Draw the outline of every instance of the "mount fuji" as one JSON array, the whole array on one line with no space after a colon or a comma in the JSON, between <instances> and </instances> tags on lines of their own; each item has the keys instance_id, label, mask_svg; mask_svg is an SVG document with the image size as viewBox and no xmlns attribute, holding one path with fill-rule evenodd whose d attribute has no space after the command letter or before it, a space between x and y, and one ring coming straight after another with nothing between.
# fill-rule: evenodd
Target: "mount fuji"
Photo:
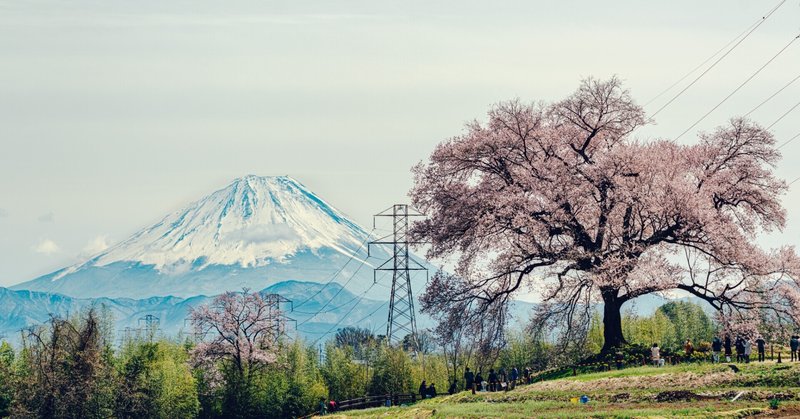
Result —
<instances>
[{"instance_id":1,"label":"mount fuji","mask_svg":"<svg viewBox=\"0 0 800 419\"><path fill-rule=\"evenodd\" d=\"M85 261L15 286L11 289L55 293L76 298L122 297L138 299L160 296L188 297L219 294L226 291L246 288L260 290L285 281L326 283L335 282L354 294L377 300L387 300L390 279L379 277L376 284L373 269L391 256L391 249L374 245L368 257L366 247L372 235L293 178L286 176L262 177L250 175L235 180L227 186L165 217L161 220ZM411 287L416 291L424 287L424 277L417 275Z\"/></svg>"}]
</instances>

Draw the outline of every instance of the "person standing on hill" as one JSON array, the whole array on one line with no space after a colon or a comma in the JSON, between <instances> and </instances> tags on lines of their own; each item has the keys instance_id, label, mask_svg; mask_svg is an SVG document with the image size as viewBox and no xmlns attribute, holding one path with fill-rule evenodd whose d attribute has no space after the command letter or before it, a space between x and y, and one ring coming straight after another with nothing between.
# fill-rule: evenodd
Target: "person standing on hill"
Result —
<instances>
[{"instance_id":1,"label":"person standing on hill","mask_svg":"<svg viewBox=\"0 0 800 419\"><path fill-rule=\"evenodd\" d=\"M654 343L651 348L651 358L654 366L659 366L661 365L660 360L660 350L657 344L658 343Z\"/></svg>"},{"instance_id":2,"label":"person standing on hill","mask_svg":"<svg viewBox=\"0 0 800 419\"><path fill-rule=\"evenodd\" d=\"M744 345L744 341L742 337L738 335L735 341L736 357L736 362L743 362L744 360L744 354L745 350Z\"/></svg>"},{"instance_id":3,"label":"person standing on hill","mask_svg":"<svg viewBox=\"0 0 800 419\"><path fill-rule=\"evenodd\" d=\"M759 336L756 341L757 348L758 354L758 362L764 362L765 360L765 341L762 336Z\"/></svg>"},{"instance_id":4,"label":"person standing on hill","mask_svg":"<svg viewBox=\"0 0 800 419\"><path fill-rule=\"evenodd\" d=\"M474 395L475 391L474 384L475 383L475 379L474 372L470 371L469 367L466 367L465 370L464 376L466 389L471 390Z\"/></svg>"},{"instance_id":5,"label":"person standing on hill","mask_svg":"<svg viewBox=\"0 0 800 419\"><path fill-rule=\"evenodd\" d=\"M720 353L722 349L722 342L719 338L718 336L715 336L712 342L712 350L713 362L715 363L719 363L720 359Z\"/></svg>"},{"instance_id":6,"label":"person standing on hill","mask_svg":"<svg viewBox=\"0 0 800 419\"><path fill-rule=\"evenodd\" d=\"M791 361L797 361L798 355L798 348L800 345L800 340L799 340L797 335L793 335L790 340Z\"/></svg>"},{"instance_id":7,"label":"person standing on hill","mask_svg":"<svg viewBox=\"0 0 800 419\"><path fill-rule=\"evenodd\" d=\"M752 350L752 345L748 338L744 338L743 347L744 345L744 357L745 363L749 363L750 361L750 357Z\"/></svg>"},{"instance_id":8,"label":"person standing on hill","mask_svg":"<svg viewBox=\"0 0 800 419\"><path fill-rule=\"evenodd\" d=\"M732 350L731 340L729 335L725 335L724 345L724 349L726 360L726 362L731 362Z\"/></svg>"},{"instance_id":9,"label":"person standing on hill","mask_svg":"<svg viewBox=\"0 0 800 419\"><path fill-rule=\"evenodd\" d=\"M421 399L425 399L427 394L428 394L428 389L426 385L426 381L424 380L423 380L418 390L420 395Z\"/></svg>"},{"instance_id":10,"label":"person standing on hill","mask_svg":"<svg viewBox=\"0 0 800 419\"><path fill-rule=\"evenodd\" d=\"M690 339L687 339L684 345L684 348L686 360L688 362L690 361L694 351L694 348L692 343Z\"/></svg>"},{"instance_id":11,"label":"person standing on hill","mask_svg":"<svg viewBox=\"0 0 800 419\"><path fill-rule=\"evenodd\" d=\"M512 389L516 387L517 381L519 378L519 371L516 367L512 367L510 375L510 377Z\"/></svg>"},{"instance_id":12,"label":"person standing on hill","mask_svg":"<svg viewBox=\"0 0 800 419\"><path fill-rule=\"evenodd\" d=\"M498 376L497 375L494 369L490 369L488 378L489 384L489 391L493 392L497 391Z\"/></svg>"}]
</instances>

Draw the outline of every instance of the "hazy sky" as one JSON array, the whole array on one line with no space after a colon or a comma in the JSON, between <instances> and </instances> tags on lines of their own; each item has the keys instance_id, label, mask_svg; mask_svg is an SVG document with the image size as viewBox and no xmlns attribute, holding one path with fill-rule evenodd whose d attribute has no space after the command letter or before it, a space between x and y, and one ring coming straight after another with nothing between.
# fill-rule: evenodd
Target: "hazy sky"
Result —
<instances>
[{"instance_id":1,"label":"hazy sky","mask_svg":"<svg viewBox=\"0 0 800 419\"><path fill-rule=\"evenodd\" d=\"M361 224L371 226L371 214L403 199L411 184L410 167L427 156L438 142L462 132L465 121L483 117L490 104L508 99L556 101L574 90L582 77L619 75L643 104L731 40L774 6L777 1L521 1L517 2L419 1L110 1L0 1L0 286L21 282L70 264L245 174L292 175ZM800 4L791 0L703 79L656 118L658 124L638 132L640 138L675 137L731 91L800 32ZM800 73L800 40L697 128L709 129L747 111ZM761 241L768 246L797 242L800 230L800 180L784 199L789 211L788 228ZM767 126L800 99L800 80L752 116ZM800 139L783 148L784 158L776 172L789 181L800 177ZM800 133L800 108L773 127L780 142ZM666 97L647 108L652 113Z\"/></svg>"}]
</instances>

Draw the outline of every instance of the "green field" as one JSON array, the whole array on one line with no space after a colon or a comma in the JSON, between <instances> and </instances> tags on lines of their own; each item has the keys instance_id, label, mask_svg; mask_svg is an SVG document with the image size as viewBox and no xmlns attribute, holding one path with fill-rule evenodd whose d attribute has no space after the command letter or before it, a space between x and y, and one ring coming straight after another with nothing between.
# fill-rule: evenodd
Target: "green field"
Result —
<instances>
[{"instance_id":1,"label":"green field","mask_svg":"<svg viewBox=\"0 0 800 419\"><path fill-rule=\"evenodd\" d=\"M740 371L736 374L726 365L705 364L670 366L658 368L648 366L585 374L542 381L507 392L473 394L466 392L425 401L409 406L350 411L328 417L470 418L485 417L523 418L620 417L779 417L800 415L800 364L779 364L768 362L763 364L753 363L746 365L739 364ZM576 403L575 398L587 395L591 401L585 404Z\"/></svg>"}]
</instances>

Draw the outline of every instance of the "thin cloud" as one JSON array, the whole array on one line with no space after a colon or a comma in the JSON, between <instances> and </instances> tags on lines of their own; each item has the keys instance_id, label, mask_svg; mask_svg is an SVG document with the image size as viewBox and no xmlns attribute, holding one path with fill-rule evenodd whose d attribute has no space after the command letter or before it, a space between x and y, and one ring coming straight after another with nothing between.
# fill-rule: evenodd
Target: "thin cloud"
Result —
<instances>
[{"instance_id":1,"label":"thin cloud","mask_svg":"<svg viewBox=\"0 0 800 419\"><path fill-rule=\"evenodd\" d=\"M82 250L82 253L87 256L91 256L101 252L109 248L108 236L104 235L100 235L90 240Z\"/></svg>"},{"instance_id":2,"label":"thin cloud","mask_svg":"<svg viewBox=\"0 0 800 419\"><path fill-rule=\"evenodd\" d=\"M32 250L37 253L48 255L54 254L60 252L60 248L53 240L49 239L43 239L32 247Z\"/></svg>"}]
</instances>

